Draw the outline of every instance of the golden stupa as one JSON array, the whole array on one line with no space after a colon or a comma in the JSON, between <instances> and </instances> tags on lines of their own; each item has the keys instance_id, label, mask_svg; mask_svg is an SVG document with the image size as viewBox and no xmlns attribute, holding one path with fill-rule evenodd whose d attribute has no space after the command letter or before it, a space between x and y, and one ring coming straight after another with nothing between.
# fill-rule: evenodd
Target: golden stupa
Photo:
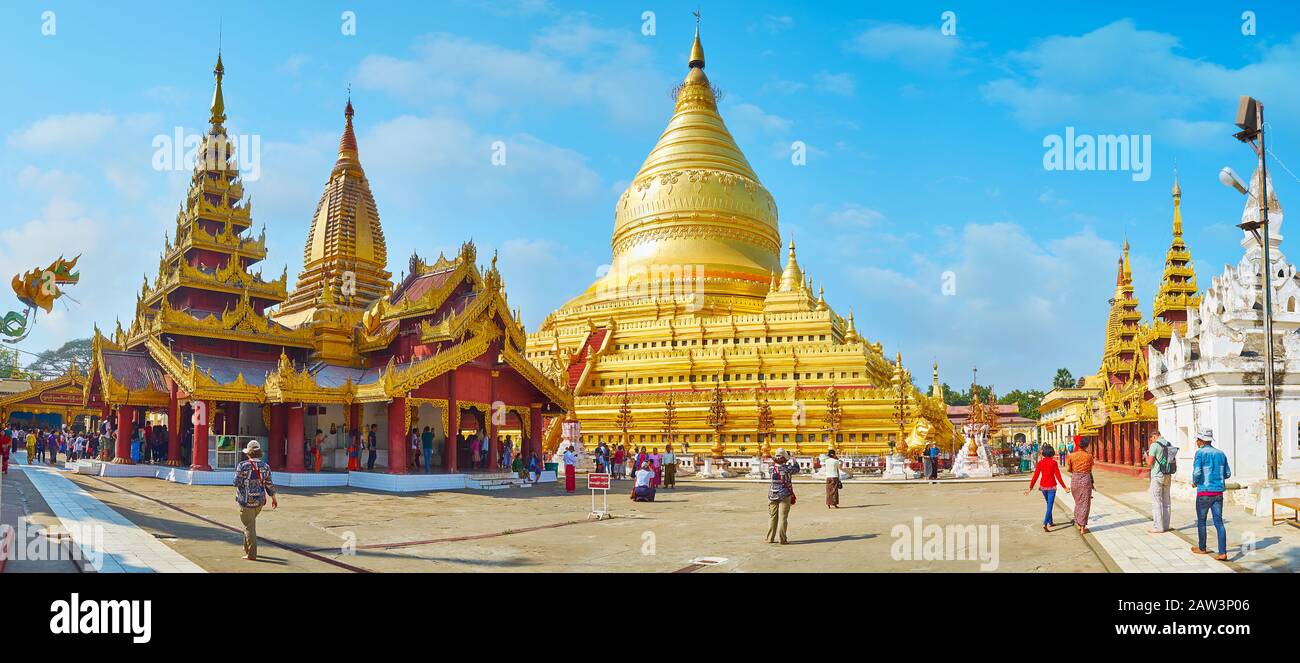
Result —
<instances>
[{"instance_id":1,"label":"golden stupa","mask_svg":"<svg viewBox=\"0 0 1300 663\"><path fill-rule=\"evenodd\" d=\"M312 219L304 252L304 266L296 285L287 300L271 315L276 321L289 327L298 327L312 320L317 313L319 301L331 285L337 294L337 304L347 312L358 315L382 297L390 286L390 274L386 269L387 261L386 244L376 204L360 161L353 125L354 110L349 99L345 108L345 127L339 143L338 156Z\"/></svg>"},{"instance_id":2,"label":"golden stupa","mask_svg":"<svg viewBox=\"0 0 1300 663\"><path fill-rule=\"evenodd\" d=\"M669 442L696 450L748 455L781 447L804 453L823 452L831 445L851 454L882 454L899 441L910 447L931 439L950 446L953 436L937 382L930 396L912 386L910 374L884 356L881 345L859 337L851 311L847 319L835 313L798 264L795 243L790 240L783 266L776 204L731 135L717 109L718 94L705 73L705 57L697 26L684 82L676 89L675 114L616 206L611 269L584 292L547 317L528 340L529 359L546 373L567 379L588 448L601 441L659 448ZM907 416L901 429L895 413L901 400ZM903 390L890 387L896 375L902 375Z\"/></svg>"}]
</instances>

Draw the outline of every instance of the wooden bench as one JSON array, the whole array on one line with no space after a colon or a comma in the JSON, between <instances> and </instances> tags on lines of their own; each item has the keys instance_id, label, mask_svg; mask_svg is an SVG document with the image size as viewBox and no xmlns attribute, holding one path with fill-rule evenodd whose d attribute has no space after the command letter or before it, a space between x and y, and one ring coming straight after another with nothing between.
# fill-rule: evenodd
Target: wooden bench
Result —
<instances>
[{"instance_id":1,"label":"wooden bench","mask_svg":"<svg viewBox=\"0 0 1300 663\"><path fill-rule=\"evenodd\" d=\"M1271 525L1275 526L1280 520L1276 516L1276 510L1279 505L1293 510L1293 521L1300 525L1300 498L1278 498L1272 500ZM1280 521L1286 522L1285 517Z\"/></svg>"}]
</instances>

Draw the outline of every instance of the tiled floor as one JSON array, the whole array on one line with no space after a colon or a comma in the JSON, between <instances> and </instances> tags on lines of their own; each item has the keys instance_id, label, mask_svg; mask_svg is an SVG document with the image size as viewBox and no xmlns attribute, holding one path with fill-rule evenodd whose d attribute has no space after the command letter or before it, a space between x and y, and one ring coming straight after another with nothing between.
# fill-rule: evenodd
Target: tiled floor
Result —
<instances>
[{"instance_id":1,"label":"tiled floor","mask_svg":"<svg viewBox=\"0 0 1300 663\"><path fill-rule=\"evenodd\" d=\"M1193 554L1185 541L1173 532L1149 534L1150 518L1094 490L1088 526L1097 542L1124 572L1156 573L1167 572L1197 572L1232 573L1234 569L1205 555ZM1066 508L1072 514L1075 502L1072 495L1059 491L1056 497Z\"/></svg>"},{"instance_id":2,"label":"tiled floor","mask_svg":"<svg viewBox=\"0 0 1300 663\"><path fill-rule=\"evenodd\" d=\"M60 475L60 470L46 466L25 464L17 466L29 479L82 550L84 559L92 563L96 571L108 573L118 572L139 573L203 572L202 568L187 559L89 494L76 484ZM97 526L102 528L102 536L84 536L83 532Z\"/></svg>"}]
</instances>

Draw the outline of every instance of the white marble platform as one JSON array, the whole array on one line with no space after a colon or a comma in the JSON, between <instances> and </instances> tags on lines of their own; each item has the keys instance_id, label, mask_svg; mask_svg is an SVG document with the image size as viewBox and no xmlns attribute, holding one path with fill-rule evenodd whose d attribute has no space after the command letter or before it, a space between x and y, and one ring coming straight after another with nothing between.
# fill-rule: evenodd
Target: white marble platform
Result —
<instances>
[{"instance_id":1,"label":"white marble platform","mask_svg":"<svg viewBox=\"0 0 1300 663\"><path fill-rule=\"evenodd\" d=\"M60 469L38 465L22 465L10 468L24 472L54 513L80 553L86 570L104 573L200 573L204 570L88 493L77 484L60 475Z\"/></svg>"},{"instance_id":2,"label":"white marble platform","mask_svg":"<svg viewBox=\"0 0 1300 663\"><path fill-rule=\"evenodd\" d=\"M409 474L401 475L367 472L349 472L347 476L348 486L390 492L416 492L438 490L454 490L468 488L469 475L463 474Z\"/></svg>"},{"instance_id":3,"label":"white marble platform","mask_svg":"<svg viewBox=\"0 0 1300 663\"><path fill-rule=\"evenodd\" d=\"M274 485L282 487L352 487L389 492L414 492L469 489L492 490L511 488L503 479L515 476L507 472L498 473L416 474L394 475L376 472L353 472L291 473L283 471L273 471L272 478ZM109 477L138 477L153 478L188 485L233 485L234 470L195 471L188 468L144 464L124 465L84 459L73 463L65 463L65 470L81 474ZM542 472L537 483L553 483L557 481L556 471Z\"/></svg>"}]
</instances>

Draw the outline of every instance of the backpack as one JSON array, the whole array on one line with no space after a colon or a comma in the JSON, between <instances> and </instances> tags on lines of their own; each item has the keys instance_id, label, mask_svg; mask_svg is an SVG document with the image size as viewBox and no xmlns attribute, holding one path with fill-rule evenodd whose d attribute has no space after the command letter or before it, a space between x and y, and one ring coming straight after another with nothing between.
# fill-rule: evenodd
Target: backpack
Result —
<instances>
[{"instance_id":1,"label":"backpack","mask_svg":"<svg viewBox=\"0 0 1300 663\"><path fill-rule=\"evenodd\" d=\"M1176 456L1178 452L1178 448L1162 439L1157 442L1161 447L1163 452L1161 458L1157 461L1162 473L1169 476L1175 475L1177 472Z\"/></svg>"},{"instance_id":2,"label":"backpack","mask_svg":"<svg viewBox=\"0 0 1300 663\"><path fill-rule=\"evenodd\" d=\"M246 505L250 508L265 505L266 501L266 493L263 478L258 463L254 461L250 461L250 470L244 484Z\"/></svg>"}]
</instances>

